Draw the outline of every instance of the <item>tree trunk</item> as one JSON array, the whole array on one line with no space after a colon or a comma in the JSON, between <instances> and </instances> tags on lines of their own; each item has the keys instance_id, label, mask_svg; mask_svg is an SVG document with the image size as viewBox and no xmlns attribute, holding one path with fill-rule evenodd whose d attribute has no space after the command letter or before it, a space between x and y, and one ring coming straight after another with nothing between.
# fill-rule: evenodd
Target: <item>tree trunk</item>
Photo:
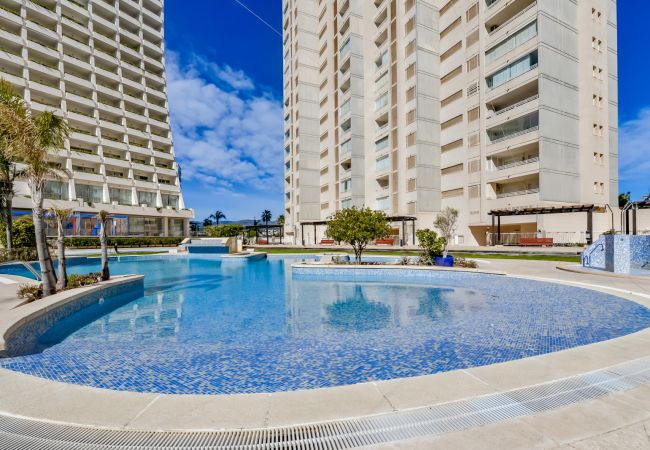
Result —
<instances>
[{"instance_id":1,"label":"tree trunk","mask_svg":"<svg viewBox=\"0 0 650 450\"><path fill-rule=\"evenodd\" d=\"M67 285L67 275L65 253L65 239L63 222L62 218L57 217L57 226L58 230L57 243L58 276L57 285L57 290L61 291L65 289Z\"/></svg>"},{"instance_id":2,"label":"tree trunk","mask_svg":"<svg viewBox=\"0 0 650 450\"><path fill-rule=\"evenodd\" d=\"M5 197L5 210L6 238L7 244L6 248L8 256L11 257L13 252L13 228L12 207L13 195L10 194Z\"/></svg>"},{"instance_id":3,"label":"tree trunk","mask_svg":"<svg viewBox=\"0 0 650 450\"><path fill-rule=\"evenodd\" d=\"M36 245L41 272L42 283L43 287L43 297L49 296L56 292L56 275L53 268L53 264L47 244L44 217L42 191L38 190L32 188L33 210L33 217L35 229Z\"/></svg>"},{"instance_id":4,"label":"tree trunk","mask_svg":"<svg viewBox=\"0 0 650 450\"><path fill-rule=\"evenodd\" d=\"M353 246L353 247L355 254L355 260L357 264L361 264L361 259L363 248L360 246Z\"/></svg>"},{"instance_id":5,"label":"tree trunk","mask_svg":"<svg viewBox=\"0 0 650 450\"><path fill-rule=\"evenodd\" d=\"M106 222L102 221L100 231L101 258L101 262L102 268L101 273L101 277L103 281L109 280L110 276L108 264L108 249L106 229L105 223Z\"/></svg>"}]
</instances>

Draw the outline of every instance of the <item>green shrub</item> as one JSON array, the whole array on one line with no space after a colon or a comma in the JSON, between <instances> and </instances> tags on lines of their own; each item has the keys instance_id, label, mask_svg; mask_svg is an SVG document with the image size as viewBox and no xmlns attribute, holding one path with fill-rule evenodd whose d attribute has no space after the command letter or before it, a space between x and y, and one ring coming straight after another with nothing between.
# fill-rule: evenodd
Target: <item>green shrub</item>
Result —
<instances>
[{"instance_id":1,"label":"green shrub","mask_svg":"<svg viewBox=\"0 0 650 450\"><path fill-rule=\"evenodd\" d=\"M80 274L74 274L68 275L67 289L75 288L95 284L100 282L102 278L101 273L97 272L98 273Z\"/></svg>"},{"instance_id":2,"label":"green shrub","mask_svg":"<svg viewBox=\"0 0 650 450\"><path fill-rule=\"evenodd\" d=\"M225 225L213 226L209 226L205 227L206 234L210 237L234 237L239 236L245 233L245 227L240 224L227 224Z\"/></svg>"},{"instance_id":3,"label":"green shrub","mask_svg":"<svg viewBox=\"0 0 650 450\"><path fill-rule=\"evenodd\" d=\"M185 237L109 237L108 242L109 248L116 244L120 247L171 247L179 245ZM100 242L99 237L91 236L83 236L79 237L66 237L65 242L66 247L74 248L85 247L100 247Z\"/></svg>"},{"instance_id":4,"label":"green shrub","mask_svg":"<svg viewBox=\"0 0 650 450\"><path fill-rule=\"evenodd\" d=\"M18 298L24 299L28 301L28 302L32 302L36 300L41 299L43 292L41 283L37 285L31 284L20 284L18 288L17 293Z\"/></svg>"},{"instance_id":5,"label":"green shrub","mask_svg":"<svg viewBox=\"0 0 650 450\"><path fill-rule=\"evenodd\" d=\"M35 227L31 215L27 215L19 218L13 221L12 225L13 233L13 248L35 248L36 246ZM5 224L2 220L0 234L0 241L5 248L7 244Z\"/></svg>"},{"instance_id":6,"label":"green shrub","mask_svg":"<svg viewBox=\"0 0 650 450\"><path fill-rule=\"evenodd\" d=\"M419 244L423 251L422 255L420 259L420 263L426 265L433 265L435 256L436 257L442 256L446 241L445 237L439 237L435 231L428 229L421 229L416 232Z\"/></svg>"}]
</instances>

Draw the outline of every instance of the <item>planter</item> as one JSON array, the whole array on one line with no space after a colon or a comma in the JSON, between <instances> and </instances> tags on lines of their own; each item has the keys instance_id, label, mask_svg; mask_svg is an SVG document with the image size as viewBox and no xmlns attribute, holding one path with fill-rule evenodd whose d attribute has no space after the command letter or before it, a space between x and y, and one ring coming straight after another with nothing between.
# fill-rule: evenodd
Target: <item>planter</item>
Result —
<instances>
[{"instance_id":1,"label":"planter","mask_svg":"<svg viewBox=\"0 0 650 450\"><path fill-rule=\"evenodd\" d=\"M436 266L449 267L453 267L454 263L454 257L452 256L443 257L439 256L441 257L435 257L435 264Z\"/></svg>"}]
</instances>

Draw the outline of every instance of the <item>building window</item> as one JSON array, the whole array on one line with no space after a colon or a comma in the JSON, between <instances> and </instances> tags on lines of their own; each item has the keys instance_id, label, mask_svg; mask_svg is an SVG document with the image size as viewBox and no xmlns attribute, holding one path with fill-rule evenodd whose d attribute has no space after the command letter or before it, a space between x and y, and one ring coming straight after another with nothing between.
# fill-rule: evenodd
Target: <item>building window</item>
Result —
<instances>
[{"instance_id":1,"label":"building window","mask_svg":"<svg viewBox=\"0 0 650 450\"><path fill-rule=\"evenodd\" d=\"M77 199L81 199L87 203L103 203L103 190L102 186L89 185L76 183L75 186L76 195Z\"/></svg>"},{"instance_id":2,"label":"building window","mask_svg":"<svg viewBox=\"0 0 650 450\"><path fill-rule=\"evenodd\" d=\"M530 54L514 62L492 74L486 79L487 85L491 90L507 82L512 79L517 77L537 67L538 61L538 54L536 50Z\"/></svg>"},{"instance_id":3,"label":"building window","mask_svg":"<svg viewBox=\"0 0 650 450\"><path fill-rule=\"evenodd\" d=\"M490 49L486 53L486 64L489 64L509 52L519 47L530 40L536 37L538 33L537 26L537 21L534 21Z\"/></svg>"},{"instance_id":4,"label":"building window","mask_svg":"<svg viewBox=\"0 0 650 450\"><path fill-rule=\"evenodd\" d=\"M109 191L109 195L112 202L116 202L120 205L132 205L132 191L128 189L110 188Z\"/></svg>"},{"instance_id":5,"label":"building window","mask_svg":"<svg viewBox=\"0 0 650 450\"><path fill-rule=\"evenodd\" d=\"M155 207L156 205L156 193L147 191L137 191L138 202L140 205L145 204L150 207Z\"/></svg>"},{"instance_id":6,"label":"building window","mask_svg":"<svg viewBox=\"0 0 650 450\"><path fill-rule=\"evenodd\" d=\"M56 181L47 181L44 186L44 190L43 195L45 199L60 200L68 200L68 184Z\"/></svg>"}]
</instances>

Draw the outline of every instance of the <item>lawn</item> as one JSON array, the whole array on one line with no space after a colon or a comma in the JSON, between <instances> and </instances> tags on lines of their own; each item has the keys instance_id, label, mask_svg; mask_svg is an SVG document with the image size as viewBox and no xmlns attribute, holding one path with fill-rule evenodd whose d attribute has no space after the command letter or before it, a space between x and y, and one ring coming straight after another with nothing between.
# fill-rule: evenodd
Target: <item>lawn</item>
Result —
<instances>
[{"instance_id":1,"label":"lawn","mask_svg":"<svg viewBox=\"0 0 650 450\"><path fill-rule=\"evenodd\" d=\"M485 253L456 253L452 252L451 254L456 257L479 259L502 259L525 260L553 261L558 262L580 262L580 256L576 255L546 255L524 254ZM309 254L322 253L328 250L320 249L307 249L275 248L264 248L259 250L272 254ZM392 251L368 250L363 254L383 256L418 256L420 252L414 251L402 251L398 250ZM351 251L331 249L332 252L347 253L352 253Z\"/></svg>"},{"instance_id":2,"label":"lawn","mask_svg":"<svg viewBox=\"0 0 650 450\"><path fill-rule=\"evenodd\" d=\"M169 252L153 251L139 251L127 252L129 251L120 252L117 254L111 249L109 249L109 257L116 256L136 256L147 255L162 254L166 254ZM101 253L95 253L91 254L73 255L67 257L101 257Z\"/></svg>"}]
</instances>

